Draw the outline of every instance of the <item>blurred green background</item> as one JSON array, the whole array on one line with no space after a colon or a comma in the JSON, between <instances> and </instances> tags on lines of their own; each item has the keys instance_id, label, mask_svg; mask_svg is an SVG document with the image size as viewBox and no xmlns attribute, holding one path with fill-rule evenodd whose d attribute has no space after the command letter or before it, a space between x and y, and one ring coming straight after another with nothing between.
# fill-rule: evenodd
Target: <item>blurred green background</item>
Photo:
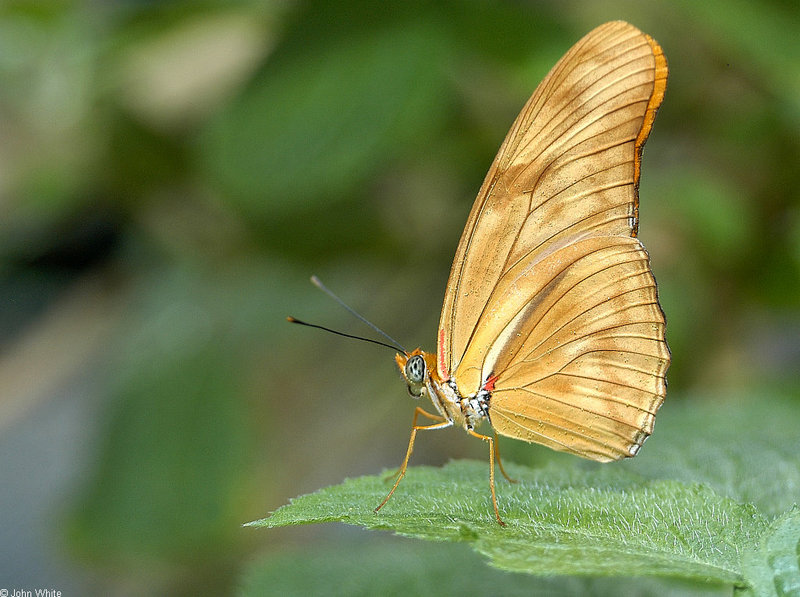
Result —
<instances>
[{"instance_id":1,"label":"blurred green background","mask_svg":"<svg viewBox=\"0 0 800 597\"><path fill-rule=\"evenodd\" d=\"M644 153L639 228L659 284L673 358L667 404L704 395L720 401L756 390L800 398L800 67L800 11L795 1L545 2L302 2L5 2L0 9L0 543L0 587L53 587L67 594L228 594L236 591L251 560L312 562L330 553L413 553L417 544L335 525L266 532L240 528L302 493L400 463L414 410L387 350L288 325L287 314L354 333L371 333L307 282L312 273L406 346L431 349L451 259L476 191L515 115L546 72L577 39L602 22L623 18L655 37L665 50L671 71L665 100ZM458 457L485 458L485 447L456 431L420 440L413 463L439 464ZM535 463L551 456L539 447L503 442L507 459ZM566 594L565 586L530 578L527 586Z\"/></svg>"}]
</instances>

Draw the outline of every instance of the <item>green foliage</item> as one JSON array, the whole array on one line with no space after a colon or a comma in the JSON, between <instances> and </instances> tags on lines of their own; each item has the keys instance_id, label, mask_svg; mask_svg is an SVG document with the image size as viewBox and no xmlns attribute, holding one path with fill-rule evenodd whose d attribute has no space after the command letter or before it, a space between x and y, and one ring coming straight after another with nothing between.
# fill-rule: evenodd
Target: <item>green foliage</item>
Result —
<instances>
[{"instance_id":1,"label":"green foliage","mask_svg":"<svg viewBox=\"0 0 800 597\"><path fill-rule=\"evenodd\" d=\"M499 569L542 575L664 576L749 587L759 595L785 595L800 587L797 546L800 542L800 512L795 505L800 478L800 427L795 406L766 401L741 407L733 417L722 417L720 408L699 404L696 409L678 409L658 431L659 444L646 446L650 462L598 465L572 459L535 468L508 466L510 474L518 479L518 484L498 483L500 508L507 527L496 525L489 499L486 463L455 461L442 468L412 467L392 500L377 514L373 510L387 492L385 476L365 476L297 498L268 517L249 524L269 528L309 523L337 521L429 540L467 542ZM742 425L758 417L758 424Z\"/></svg>"},{"instance_id":2,"label":"green foliage","mask_svg":"<svg viewBox=\"0 0 800 597\"><path fill-rule=\"evenodd\" d=\"M510 597L537 595L557 597L672 597L728 597L731 588L718 584L691 584L673 579L585 577L536 577L508 572L484 565L481 556L462 543L440 542L422 542L396 537L376 538L373 534L373 540L366 544L342 538L336 547L316 547L312 550L283 549L280 554L261 557L250 565L244 577L239 595L243 597L260 597L266 595L302 596L317 595L350 597L382 595L425 595L429 596L476 595L500 595Z\"/></svg>"},{"instance_id":3,"label":"green foliage","mask_svg":"<svg viewBox=\"0 0 800 597\"><path fill-rule=\"evenodd\" d=\"M310 60L307 54L284 60L263 77L211 125L204 144L206 167L232 200L252 217L263 221L298 212L353 192L375 169L404 153L403 149L425 145L443 111L444 80L440 68L447 63L446 40L418 22L332 41L320 59Z\"/></svg>"},{"instance_id":4,"label":"green foliage","mask_svg":"<svg viewBox=\"0 0 800 597\"><path fill-rule=\"evenodd\" d=\"M773 594L781 596L797 595L800 591L800 510L796 505L792 510L775 520L761 536L755 546L751 546L742 555L743 574L755 595L769 595Z\"/></svg>"},{"instance_id":5,"label":"green foliage","mask_svg":"<svg viewBox=\"0 0 800 597\"><path fill-rule=\"evenodd\" d=\"M469 541L496 566L507 570L539 574L654 575L734 582L741 578L737 552L761 536L768 523L751 507L740 505L705 488L671 481L647 481L635 474L604 470L589 472L552 466L537 470L508 467L519 483L501 490L501 514L508 528L500 527L495 521L488 495L485 462L455 461L440 469L419 466L409 470L402 494L376 514L372 511L388 490L381 476L362 477L297 499L256 525L275 527L304 523L339 521L375 529L388 529L403 535L432 540Z\"/></svg>"},{"instance_id":6,"label":"green foliage","mask_svg":"<svg viewBox=\"0 0 800 597\"><path fill-rule=\"evenodd\" d=\"M72 544L85 556L111 563L141 558L165 561L184 561L207 557L220 545L229 545L236 540L232 527L243 504L241 479L253 452L252 429L247 422L247 405L235 383L242 358L237 349L244 343L244 334L235 320L216 311L215 306L229 288L210 292L201 275L168 276L148 291L142 305L129 314L135 323L128 328L126 349L118 354L114 409L110 412L109 430L90 490L82 495L70 524ZM260 290L255 284L240 294L239 310L247 311L247 300ZM162 304L172 304L169 314L162 311Z\"/></svg>"}]
</instances>

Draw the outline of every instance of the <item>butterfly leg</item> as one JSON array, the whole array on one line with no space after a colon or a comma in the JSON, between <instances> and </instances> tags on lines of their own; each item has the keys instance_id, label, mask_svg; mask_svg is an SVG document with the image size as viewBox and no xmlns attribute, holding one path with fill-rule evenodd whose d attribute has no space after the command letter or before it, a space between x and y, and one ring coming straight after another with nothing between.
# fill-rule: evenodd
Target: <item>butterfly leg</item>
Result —
<instances>
[{"instance_id":1,"label":"butterfly leg","mask_svg":"<svg viewBox=\"0 0 800 597\"><path fill-rule=\"evenodd\" d=\"M409 460L412 453L416 435L418 430L427 430L440 429L452 426L452 421L447 420L442 416L430 414L420 407L416 407L412 424L412 429L406 455L400 468L396 475L396 479L393 486L388 494L380 504L373 510L377 512L386 504L393 494L406 472ZM417 419L420 414L434 421L439 421L431 425L417 425Z\"/></svg>"},{"instance_id":2,"label":"butterfly leg","mask_svg":"<svg viewBox=\"0 0 800 597\"><path fill-rule=\"evenodd\" d=\"M507 523L504 523L500 516L496 496L494 474L494 462L496 457L495 442L492 437L480 434L469 428L466 432L475 437L484 440L489 444L490 456L490 486L493 505L495 514L497 521L501 526L505 527Z\"/></svg>"},{"instance_id":3,"label":"butterfly leg","mask_svg":"<svg viewBox=\"0 0 800 597\"><path fill-rule=\"evenodd\" d=\"M420 407L416 407L412 424L412 428L417 427L417 420L419 415L422 415L432 420L437 422L441 422L445 421L445 418L439 415L436 415L429 413ZM384 481L388 481L390 479L396 479L400 474L403 469L400 468L395 471L389 474L384 477Z\"/></svg>"},{"instance_id":4,"label":"butterfly leg","mask_svg":"<svg viewBox=\"0 0 800 597\"><path fill-rule=\"evenodd\" d=\"M517 483L518 481L512 478L508 475L504 469L500 456L498 437L496 431L494 434L494 440L496 460L502 474L506 479L508 481L512 483Z\"/></svg>"}]
</instances>

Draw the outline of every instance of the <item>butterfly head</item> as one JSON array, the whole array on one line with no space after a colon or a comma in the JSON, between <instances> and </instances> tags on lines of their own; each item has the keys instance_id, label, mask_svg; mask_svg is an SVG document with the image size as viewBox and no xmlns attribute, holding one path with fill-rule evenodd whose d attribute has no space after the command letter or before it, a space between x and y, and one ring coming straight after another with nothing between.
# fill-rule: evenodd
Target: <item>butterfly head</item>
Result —
<instances>
[{"instance_id":1,"label":"butterfly head","mask_svg":"<svg viewBox=\"0 0 800 597\"><path fill-rule=\"evenodd\" d=\"M418 348L410 353L397 353L395 359L402 375L407 385L409 393L413 396L418 398L426 393L428 384L430 382L431 372L435 370L435 363L433 355L424 352Z\"/></svg>"}]
</instances>

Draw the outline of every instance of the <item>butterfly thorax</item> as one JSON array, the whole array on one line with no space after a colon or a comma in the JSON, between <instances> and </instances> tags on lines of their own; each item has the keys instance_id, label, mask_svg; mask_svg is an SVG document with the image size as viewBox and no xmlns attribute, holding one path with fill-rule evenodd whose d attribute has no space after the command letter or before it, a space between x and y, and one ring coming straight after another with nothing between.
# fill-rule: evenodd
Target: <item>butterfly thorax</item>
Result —
<instances>
[{"instance_id":1,"label":"butterfly thorax","mask_svg":"<svg viewBox=\"0 0 800 597\"><path fill-rule=\"evenodd\" d=\"M481 421L487 418L491 394L488 390L482 389L474 395L464 396L459 392L457 384L452 377L446 380L441 380L436 367L436 355L422 351L418 348L408 354L398 353L395 359L407 385L409 393L416 398L427 396L441 416L455 425L470 429L477 427Z\"/></svg>"}]
</instances>

